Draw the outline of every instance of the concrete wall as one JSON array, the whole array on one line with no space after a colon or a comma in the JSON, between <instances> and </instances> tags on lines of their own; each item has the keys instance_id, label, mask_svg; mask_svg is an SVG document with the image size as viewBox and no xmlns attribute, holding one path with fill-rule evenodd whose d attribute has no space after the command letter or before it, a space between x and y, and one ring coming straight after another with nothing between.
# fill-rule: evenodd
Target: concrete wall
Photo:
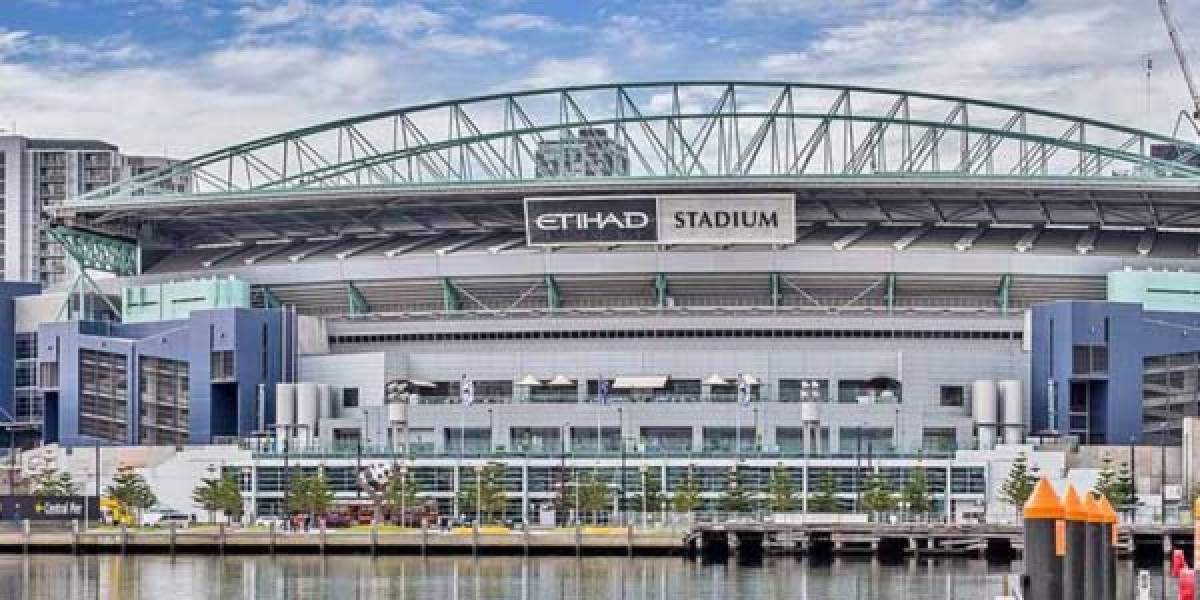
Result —
<instances>
[{"instance_id":1,"label":"concrete wall","mask_svg":"<svg viewBox=\"0 0 1200 600\"><path fill-rule=\"evenodd\" d=\"M465 409L457 404L419 404L410 407L410 426L418 429L433 428L441 441L445 428L493 426L493 445L513 448L512 427L594 427L598 421L605 427L617 427L617 403L602 407L586 401L586 380L604 376L660 375L699 380L715 373L730 377L740 372L757 376L765 386L761 401L740 409L731 403L621 403L623 436L637 438L641 427L692 427L698 441L704 427L732 427L739 418L746 429L756 425L765 447L774 447L777 427L800 427L800 404L776 402L779 379L819 379L832 381L830 398L836 398L838 379L857 380L886 376L902 381L902 404L821 404L822 426L830 428L830 448L838 448L840 427L898 427L901 449L916 452L925 428L954 428L960 448L974 445L969 397L963 407L940 407L939 388L943 384L969 386L977 378L1026 380L1028 361L1017 340L736 338L728 339L606 339L380 343L371 352L301 358L301 379L339 386L359 385L363 406L382 404L381 366L389 355L397 357L394 375L428 381L457 381L464 373L473 380L518 380L529 374L545 379L562 374L577 380L575 392L583 402L576 404L537 404L520 401L520 386L513 386L517 398L503 404L476 404Z\"/></svg>"}]
</instances>

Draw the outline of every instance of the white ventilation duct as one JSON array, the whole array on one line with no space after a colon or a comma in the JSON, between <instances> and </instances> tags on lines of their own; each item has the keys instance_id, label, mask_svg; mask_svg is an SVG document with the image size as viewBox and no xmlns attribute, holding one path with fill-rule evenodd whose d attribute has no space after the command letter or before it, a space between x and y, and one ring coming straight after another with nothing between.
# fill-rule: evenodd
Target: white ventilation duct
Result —
<instances>
[{"instance_id":1,"label":"white ventilation duct","mask_svg":"<svg viewBox=\"0 0 1200 600\"><path fill-rule=\"evenodd\" d=\"M1006 444L1014 445L1023 443L1025 427L1023 385L1021 381L1015 380L1003 380L998 382L1000 401L1003 406L1003 437Z\"/></svg>"}]
</instances>

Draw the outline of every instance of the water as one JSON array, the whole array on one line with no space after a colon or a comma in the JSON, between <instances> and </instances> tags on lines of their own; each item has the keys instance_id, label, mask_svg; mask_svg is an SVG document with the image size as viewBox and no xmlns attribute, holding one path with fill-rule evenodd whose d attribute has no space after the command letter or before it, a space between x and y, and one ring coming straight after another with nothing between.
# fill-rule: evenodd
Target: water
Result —
<instances>
[{"instance_id":1,"label":"water","mask_svg":"<svg viewBox=\"0 0 1200 600\"><path fill-rule=\"evenodd\" d=\"M793 559L770 559L754 567L727 563L705 565L679 558L615 558L531 557L461 557L263 556L90 556L45 555L28 557L0 555L0 598L17 600L150 599L324 599L347 600L399 599L476 600L488 599L601 598L638 600L751 598L817 600L834 598L863 600L892 599L989 599L1001 593L1006 574L1019 571L1021 565L990 565L982 561L954 560L911 560L896 564L881 564L876 561L839 559L821 566ZM1161 592L1156 588L1151 597L1157 599ZM1126 564L1123 573L1133 573Z\"/></svg>"}]
</instances>

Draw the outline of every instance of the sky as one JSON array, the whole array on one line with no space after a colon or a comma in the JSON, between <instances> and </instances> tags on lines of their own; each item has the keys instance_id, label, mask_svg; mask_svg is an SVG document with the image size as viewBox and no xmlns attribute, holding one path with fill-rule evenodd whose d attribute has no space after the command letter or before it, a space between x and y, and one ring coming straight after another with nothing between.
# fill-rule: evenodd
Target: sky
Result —
<instances>
[{"instance_id":1,"label":"sky","mask_svg":"<svg viewBox=\"0 0 1200 600\"><path fill-rule=\"evenodd\" d=\"M1191 103L1154 0L521 0L0 0L0 128L39 137L89 137L110 141L130 153L167 154L179 158L335 118L442 99L569 84L657 80L767 80L888 86L1024 104L1170 133L1179 110ZM1200 63L1200 0L1172 0L1194 63Z\"/></svg>"}]
</instances>

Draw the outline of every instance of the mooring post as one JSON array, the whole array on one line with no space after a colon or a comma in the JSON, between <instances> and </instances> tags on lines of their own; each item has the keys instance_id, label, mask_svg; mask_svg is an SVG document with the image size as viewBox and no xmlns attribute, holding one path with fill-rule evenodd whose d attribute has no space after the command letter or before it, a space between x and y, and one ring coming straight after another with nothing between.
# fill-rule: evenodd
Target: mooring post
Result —
<instances>
[{"instance_id":1,"label":"mooring post","mask_svg":"<svg viewBox=\"0 0 1200 600\"><path fill-rule=\"evenodd\" d=\"M421 555L426 557L427 553L427 546L428 528L427 524L423 519L421 526Z\"/></svg>"},{"instance_id":2,"label":"mooring post","mask_svg":"<svg viewBox=\"0 0 1200 600\"><path fill-rule=\"evenodd\" d=\"M177 529L175 524L171 523L169 530L169 552L171 557L175 557L176 547L176 533Z\"/></svg>"},{"instance_id":3,"label":"mooring post","mask_svg":"<svg viewBox=\"0 0 1200 600\"><path fill-rule=\"evenodd\" d=\"M579 559L582 555L582 529L579 523L576 523L575 528L575 545L576 555Z\"/></svg>"},{"instance_id":4,"label":"mooring post","mask_svg":"<svg viewBox=\"0 0 1200 600\"><path fill-rule=\"evenodd\" d=\"M473 525L472 534L472 557L478 557L479 542L480 532L479 527L479 523L475 522Z\"/></svg>"},{"instance_id":5,"label":"mooring post","mask_svg":"<svg viewBox=\"0 0 1200 600\"><path fill-rule=\"evenodd\" d=\"M1086 571L1084 597L1090 600L1103 600L1104 586L1105 577L1103 571L1103 555L1106 544L1104 537L1103 518L1102 511L1092 492L1085 494L1084 502L1088 515L1086 530L1086 541L1088 562Z\"/></svg>"},{"instance_id":6,"label":"mooring post","mask_svg":"<svg viewBox=\"0 0 1200 600\"><path fill-rule=\"evenodd\" d=\"M523 548L524 554L527 558L530 554L530 532L528 523L526 523L523 530Z\"/></svg>"},{"instance_id":7,"label":"mooring post","mask_svg":"<svg viewBox=\"0 0 1200 600\"><path fill-rule=\"evenodd\" d=\"M627 524L626 528L627 556L632 559L634 552L634 537L633 528L632 524Z\"/></svg>"},{"instance_id":8,"label":"mooring post","mask_svg":"<svg viewBox=\"0 0 1200 600\"><path fill-rule=\"evenodd\" d=\"M378 533L378 524L373 521L370 533L370 546L371 556L374 557L377 555Z\"/></svg>"},{"instance_id":9,"label":"mooring post","mask_svg":"<svg viewBox=\"0 0 1200 600\"><path fill-rule=\"evenodd\" d=\"M269 523L269 551L271 555L274 555L276 550L276 524L274 520Z\"/></svg>"},{"instance_id":10,"label":"mooring post","mask_svg":"<svg viewBox=\"0 0 1200 600\"><path fill-rule=\"evenodd\" d=\"M121 542L120 546L122 555L126 554L127 549L128 537L127 525L123 521L120 525L120 536Z\"/></svg>"},{"instance_id":11,"label":"mooring post","mask_svg":"<svg viewBox=\"0 0 1200 600\"><path fill-rule=\"evenodd\" d=\"M78 520L72 520L72 554L78 554L78 549L80 533L80 524Z\"/></svg>"},{"instance_id":12,"label":"mooring post","mask_svg":"<svg viewBox=\"0 0 1200 600\"><path fill-rule=\"evenodd\" d=\"M31 523L29 519L23 519L22 523L23 525L23 550L25 554L29 553L30 540L31 536Z\"/></svg>"},{"instance_id":13,"label":"mooring post","mask_svg":"<svg viewBox=\"0 0 1200 600\"><path fill-rule=\"evenodd\" d=\"M1118 542L1118 516L1106 496L1100 495L1098 501L1100 512L1102 539L1102 552L1100 562L1102 573L1102 600L1116 600L1117 595L1116 570L1116 554Z\"/></svg>"},{"instance_id":14,"label":"mooring post","mask_svg":"<svg viewBox=\"0 0 1200 600\"><path fill-rule=\"evenodd\" d=\"M1047 479L1043 478L1038 482L1023 509L1024 521L1025 566L1029 589L1025 600L1058 600L1063 599L1062 559L1058 549L1058 523L1064 516L1063 505Z\"/></svg>"},{"instance_id":15,"label":"mooring post","mask_svg":"<svg viewBox=\"0 0 1200 600\"><path fill-rule=\"evenodd\" d=\"M1073 485L1068 485L1063 498L1063 505L1065 526L1065 553L1063 567L1064 600L1089 600L1085 593L1085 580L1091 558L1088 554L1086 533L1089 513Z\"/></svg>"},{"instance_id":16,"label":"mooring post","mask_svg":"<svg viewBox=\"0 0 1200 600\"><path fill-rule=\"evenodd\" d=\"M218 535L219 552L222 557L225 553L226 535L225 524L220 522L219 526Z\"/></svg>"},{"instance_id":17,"label":"mooring post","mask_svg":"<svg viewBox=\"0 0 1200 600\"><path fill-rule=\"evenodd\" d=\"M318 521L319 527L319 552L321 556L325 556L326 536L326 528L325 521L323 518Z\"/></svg>"}]
</instances>

